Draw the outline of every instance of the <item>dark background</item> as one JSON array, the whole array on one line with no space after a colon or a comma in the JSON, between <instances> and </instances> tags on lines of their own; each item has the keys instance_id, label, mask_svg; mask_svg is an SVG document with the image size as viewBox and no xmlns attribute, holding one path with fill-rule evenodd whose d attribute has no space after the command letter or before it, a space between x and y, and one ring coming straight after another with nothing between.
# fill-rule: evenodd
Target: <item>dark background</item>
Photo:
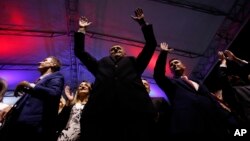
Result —
<instances>
[{"instance_id":1,"label":"dark background","mask_svg":"<svg viewBox=\"0 0 250 141\"><path fill-rule=\"evenodd\" d=\"M244 27L243 27L239 33L239 35L234 39L233 43L229 46L228 50L232 51L235 55L236 56L247 61L250 61L250 50L249 52L250 44L250 22L248 19L248 21ZM243 79L246 80L249 73L245 67L241 67L235 63L231 61L227 61L229 70L231 74L238 75ZM216 88L216 86L218 86L220 82L216 79L216 73L220 63L218 62L212 70L204 82L211 91L215 90Z\"/></svg>"}]
</instances>

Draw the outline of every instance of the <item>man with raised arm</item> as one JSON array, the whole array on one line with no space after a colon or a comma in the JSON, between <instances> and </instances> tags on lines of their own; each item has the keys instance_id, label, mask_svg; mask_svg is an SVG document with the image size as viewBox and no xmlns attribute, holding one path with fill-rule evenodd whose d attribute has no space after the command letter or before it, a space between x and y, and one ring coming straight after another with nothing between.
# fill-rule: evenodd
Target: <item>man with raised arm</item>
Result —
<instances>
[{"instance_id":1,"label":"man with raised arm","mask_svg":"<svg viewBox=\"0 0 250 141\"><path fill-rule=\"evenodd\" d=\"M80 27L77 33L75 33L75 54L92 74L94 75L95 79L93 86L93 90L90 94L89 100L82 115L81 138L84 141L101 141L105 140L114 141L123 141L140 140L147 141L151 140L151 132L154 122L154 118L156 115L154 107L150 98L141 80L141 76L148 64L152 56L157 45L153 31L152 25L145 22L144 19L144 14L142 9L136 9L135 14L136 15L131 17L140 25L146 42L144 47L137 57L127 56L124 49L121 45L115 45L110 48L109 55L99 60L97 60L87 52L85 51L84 42L84 38L87 26L91 24L86 18L80 18L79 23Z\"/></svg>"}]
</instances>

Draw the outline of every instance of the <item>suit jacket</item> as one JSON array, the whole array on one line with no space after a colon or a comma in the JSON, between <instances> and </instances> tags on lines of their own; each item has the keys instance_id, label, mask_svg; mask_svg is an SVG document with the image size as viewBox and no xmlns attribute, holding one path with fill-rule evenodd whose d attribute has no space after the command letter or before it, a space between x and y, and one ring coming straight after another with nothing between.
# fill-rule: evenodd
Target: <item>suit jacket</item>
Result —
<instances>
[{"instance_id":1,"label":"suit jacket","mask_svg":"<svg viewBox=\"0 0 250 141\"><path fill-rule=\"evenodd\" d=\"M89 97L88 102L85 107L83 114L87 118L81 118L85 120L90 119L92 121L82 121L89 125L95 120L99 122L103 120L110 121L110 125L114 124L116 119L119 125L121 123L125 120L131 119L126 116L135 116L135 120L140 117L148 117L152 118L155 114L154 107L150 98L143 84L142 83L141 76L148 64L152 56L157 45L153 32L152 25L148 25L143 27L142 29L146 43L142 50L136 58L131 56L122 57L120 60L115 60L109 56L103 58L99 60L97 60L92 56L84 50L84 34L80 33L75 33L75 54L92 74L95 76L95 81L92 88L93 89ZM87 131L84 131L86 135ZM105 131L102 132L105 134Z\"/></svg>"},{"instance_id":2,"label":"suit jacket","mask_svg":"<svg viewBox=\"0 0 250 141\"><path fill-rule=\"evenodd\" d=\"M13 113L15 113L11 119L10 124L11 123L6 134L7 140L11 139L13 132L19 135L24 135L28 132L35 134L30 134L26 136L21 136L21 139L25 139L28 137L34 137L34 141L42 138L48 140L48 139L52 140L53 137L55 137L56 118L58 112L59 102L62 92L64 85L64 78L62 74L58 72L56 72L47 76L39 81L33 89L27 91L27 93L22 96L16 103L14 107L15 107ZM31 130L33 131L25 131L25 129ZM27 139L30 140L31 138Z\"/></svg>"},{"instance_id":3,"label":"suit jacket","mask_svg":"<svg viewBox=\"0 0 250 141\"><path fill-rule=\"evenodd\" d=\"M220 106L218 102L212 97L206 87L200 83L197 91L190 85L186 82L180 78L172 78L165 76L165 72L167 52L162 50L157 60L156 65L154 71L154 78L159 87L163 90L168 97L171 104L170 111L169 130L168 132L171 137L180 137L194 138L202 136L211 137L223 137L228 133L225 126L225 122L228 115Z\"/></svg>"},{"instance_id":4,"label":"suit jacket","mask_svg":"<svg viewBox=\"0 0 250 141\"><path fill-rule=\"evenodd\" d=\"M67 125L69 119L71 115L71 111L74 105L65 105L62 110L58 115L57 120L57 130L56 128L57 132L57 137L59 136L62 131Z\"/></svg>"}]
</instances>

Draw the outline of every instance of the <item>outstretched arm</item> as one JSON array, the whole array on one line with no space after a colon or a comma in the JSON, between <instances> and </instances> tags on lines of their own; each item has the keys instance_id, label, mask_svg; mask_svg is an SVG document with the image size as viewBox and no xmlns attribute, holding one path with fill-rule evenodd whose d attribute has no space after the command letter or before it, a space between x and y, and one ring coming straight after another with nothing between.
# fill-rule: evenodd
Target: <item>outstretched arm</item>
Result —
<instances>
[{"instance_id":1,"label":"outstretched arm","mask_svg":"<svg viewBox=\"0 0 250 141\"><path fill-rule=\"evenodd\" d=\"M136 67L138 74L142 74L146 68L150 61L154 53L155 47L156 49L157 43L154 34L152 25L148 24L144 21L144 14L142 9L139 8L135 10L135 16L131 16L134 20L138 22L141 26L144 37L144 38L146 42L144 47L137 57L136 60Z\"/></svg>"},{"instance_id":2,"label":"outstretched arm","mask_svg":"<svg viewBox=\"0 0 250 141\"><path fill-rule=\"evenodd\" d=\"M89 20L87 18L82 16L82 17L79 18L79 27L78 32L75 33L74 40L75 38L74 43L75 43L74 50L76 56L78 57L82 56L82 53L85 52L85 47L84 49L85 45L84 47L85 43L85 35L87 27L92 23L87 21Z\"/></svg>"},{"instance_id":3,"label":"outstretched arm","mask_svg":"<svg viewBox=\"0 0 250 141\"><path fill-rule=\"evenodd\" d=\"M166 57L167 59L167 53L173 51L173 49L168 48L168 44L164 42L160 44L161 51L156 62L155 68L154 69L154 73L153 75L156 82L159 87L166 93L167 93L169 98L172 99L173 96L171 94L173 93L169 91L173 90L174 92L174 87L173 82L170 80L171 79L165 76L166 61L167 63Z\"/></svg>"},{"instance_id":4,"label":"outstretched arm","mask_svg":"<svg viewBox=\"0 0 250 141\"><path fill-rule=\"evenodd\" d=\"M231 60L239 64L240 65L245 65L249 63L245 60L241 59L234 55L235 54L228 50L225 50L224 53L227 57L227 59Z\"/></svg>"},{"instance_id":5,"label":"outstretched arm","mask_svg":"<svg viewBox=\"0 0 250 141\"><path fill-rule=\"evenodd\" d=\"M93 75L95 75L95 71L97 67L97 60L93 57L87 52L85 50L85 38L86 28L92 23L87 21L89 20L85 17L81 17L79 20L79 30L74 35L74 52L76 56L87 68Z\"/></svg>"}]
</instances>

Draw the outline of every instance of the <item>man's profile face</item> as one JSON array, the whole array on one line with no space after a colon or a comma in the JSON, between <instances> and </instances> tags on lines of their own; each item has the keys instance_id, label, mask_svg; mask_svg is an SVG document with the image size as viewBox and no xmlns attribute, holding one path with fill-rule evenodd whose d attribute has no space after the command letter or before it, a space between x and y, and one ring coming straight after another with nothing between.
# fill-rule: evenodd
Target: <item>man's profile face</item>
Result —
<instances>
[{"instance_id":1,"label":"man's profile face","mask_svg":"<svg viewBox=\"0 0 250 141\"><path fill-rule=\"evenodd\" d=\"M55 64L53 58L48 57L49 58L45 58L43 61L39 62L38 70L39 69L47 69L52 67L56 65Z\"/></svg>"},{"instance_id":2,"label":"man's profile face","mask_svg":"<svg viewBox=\"0 0 250 141\"><path fill-rule=\"evenodd\" d=\"M117 58L119 58L125 56L125 52L123 48L124 47L122 47L119 45L114 45L116 46L112 46L110 49L110 56Z\"/></svg>"}]
</instances>

